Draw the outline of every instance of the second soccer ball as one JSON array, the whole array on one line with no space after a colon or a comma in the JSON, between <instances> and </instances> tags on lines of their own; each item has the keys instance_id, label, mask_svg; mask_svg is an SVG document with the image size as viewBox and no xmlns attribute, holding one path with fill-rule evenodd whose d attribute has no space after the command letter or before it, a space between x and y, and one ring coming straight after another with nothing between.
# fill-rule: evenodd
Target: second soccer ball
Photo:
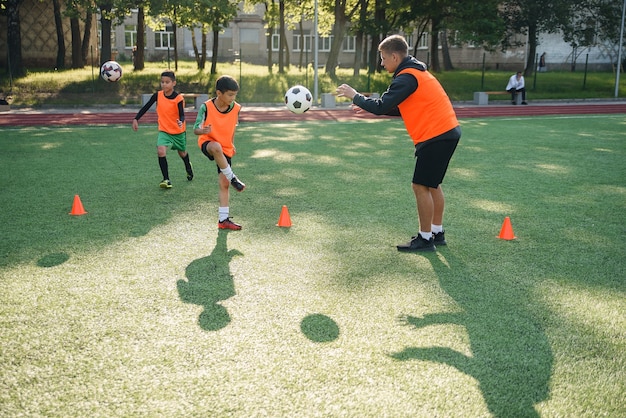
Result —
<instances>
[{"instance_id":1,"label":"second soccer ball","mask_svg":"<svg viewBox=\"0 0 626 418\"><path fill-rule=\"evenodd\" d=\"M313 99L310 91L306 87L299 85L297 85L292 87L286 92L285 97L285 103L288 109L292 112L296 114L301 114L309 110L312 104Z\"/></svg>"}]
</instances>

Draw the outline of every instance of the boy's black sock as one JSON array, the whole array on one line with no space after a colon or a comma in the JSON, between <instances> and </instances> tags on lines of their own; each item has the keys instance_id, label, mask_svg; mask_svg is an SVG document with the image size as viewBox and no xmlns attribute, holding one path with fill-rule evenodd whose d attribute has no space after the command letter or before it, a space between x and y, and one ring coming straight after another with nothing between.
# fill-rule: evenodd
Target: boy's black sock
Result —
<instances>
[{"instance_id":1,"label":"boy's black sock","mask_svg":"<svg viewBox=\"0 0 626 418\"><path fill-rule=\"evenodd\" d=\"M158 157L159 163L160 168L163 176L163 179L169 179L168 165L167 158L165 157Z\"/></svg>"},{"instance_id":2,"label":"boy's black sock","mask_svg":"<svg viewBox=\"0 0 626 418\"><path fill-rule=\"evenodd\" d=\"M186 153L185 157L181 157L184 163L185 167L188 173L192 168L190 162L189 155L187 154Z\"/></svg>"}]
</instances>

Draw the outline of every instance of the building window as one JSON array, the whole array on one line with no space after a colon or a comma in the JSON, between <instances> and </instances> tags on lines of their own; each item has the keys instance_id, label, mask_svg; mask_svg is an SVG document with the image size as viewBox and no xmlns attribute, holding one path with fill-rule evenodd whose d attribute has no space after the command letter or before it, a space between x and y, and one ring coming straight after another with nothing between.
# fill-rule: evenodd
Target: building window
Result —
<instances>
[{"instance_id":1,"label":"building window","mask_svg":"<svg viewBox=\"0 0 626 418\"><path fill-rule=\"evenodd\" d=\"M424 32L421 34L421 38L420 36L418 44L418 49L428 49L429 45L428 38L429 38L429 34L428 32Z\"/></svg>"},{"instance_id":2,"label":"building window","mask_svg":"<svg viewBox=\"0 0 626 418\"><path fill-rule=\"evenodd\" d=\"M280 45L280 36L279 29L275 28L271 36L271 43L272 51L279 51Z\"/></svg>"},{"instance_id":3,"label":"building window","mask_svg":"<svg viewBox=\"0 0 626 418\"><path fill-rule=\"evenodd\" d=\"M309 31L304 31L304 36L302 36L300 31L298 31L293 33L293 51L312 51L312 37L309 33Z\"/></svg>"},{"instance_id":4,"label":"building window","mask_svg":"<svg viewBox=\"0 0 626 418\"><path fill-rule=\"evenodd\" d=\"M240 43L253 44L259 44L259 34L257 29L244 28L240 28Z\"/></svg>"},{"instance_id":5,"label":"building window","mask_svg":"<svg viewBox=\"0 0 626 418\"><path fill-rule=\"evenodd\" d=\"M171 47L171 41L173 37L173 26L167 25L164 31L155 31L154 36L155 34L155 49L167 49Z\"/></svg>"},{"instance_id":6,"label":"building window","mask_svg":"<svg viewBox=\"0 0 626 418\"><path fill-rule=\"evenodd\" d=\"M413 49L413 47L415 39L413 34L407 34L406 33L405 38L409 47L409 51Z\"/></svg>"},{"instance_id":7,"label":"building window","mask_svg":"<svg viewBox=\"0 0 626 418\"><path fill-rule=\"evenodd\" d=\"M343 43L342 48L344 52L355 52L356 48L356 36L348 36L344 39Z\"/></svg>"},{"instance_id":8,"label":"building window","mask_svg":"<svg viewBox=\"0 0 626 418\"><path fill-rule=\"evenodd\" d=\"M462 46L462 42L460 40L460 36L459 31L453 31L449 33L448 34L448 41L451 46L456 47L460 47Z\"/></svg>"},{"instance_id":9,"label":"building window","mask_svg":"<svg viewBox=\"0 0 626 418\"><path fill-rule=\"evenodd\" d=\"M124 29L125 43L125 48L130 49L131 49L136 45L137 37L137 26L135 25L125 25Z\"/></svg>"},{"instance_id":10,"label":"building window","mask_svg":"<svg viewBox=\"0 0 626 418\"><path fill-rule=\"evenodd\" d=\"M318 51L323 52L330 52L333 36L328 36L330 37L318 37Z\"/></svg>"}]
</instances>

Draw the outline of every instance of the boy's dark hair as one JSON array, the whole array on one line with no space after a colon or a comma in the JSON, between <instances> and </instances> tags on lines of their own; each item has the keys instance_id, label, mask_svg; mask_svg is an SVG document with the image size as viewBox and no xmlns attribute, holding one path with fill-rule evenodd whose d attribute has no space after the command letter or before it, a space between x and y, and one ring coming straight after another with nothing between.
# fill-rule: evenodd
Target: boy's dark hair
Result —
<instances>
[{"instance_id":1,"label":"boy's dark hair","mask_svg":"<svg viewBox=\"0 0 626 418\"><path fill-rule=\"evenodd\" d=\"M403 56L407 56L409 47L404 37L397 35L391 35L383 40L379 45L378 49L380 52L393 53L397 53Z\"/></svg>"},{"instance_id":2,"label":"boy's dark hair","mask_svg":"<svg viewBox=\"0 0 626 418\"><path fill-rule=\"evenodd\" d=\"M225 75L218 78L216 82L216 91L219 91L223 93L227 91L239 91L239 86L237 82L232 76Z\"/></svg>"},{"instance_id":3,"label":"boy's dark hair","mask_svg":"<svg viewBox=\"0 0 626 418\"><path fill-rule=\"evenodd\" d=\"M161 73L161 77L169 77L172 81L176 81L176 77L174 72L169 70Z\"/></svg>"}]
</instances>

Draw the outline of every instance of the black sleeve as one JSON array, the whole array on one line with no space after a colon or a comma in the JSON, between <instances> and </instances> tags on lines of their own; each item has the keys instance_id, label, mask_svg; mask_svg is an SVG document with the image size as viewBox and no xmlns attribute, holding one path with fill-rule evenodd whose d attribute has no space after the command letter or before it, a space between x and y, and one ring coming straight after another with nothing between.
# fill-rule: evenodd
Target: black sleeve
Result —
<instances>
[{"instance_id":1,"label":"black sleeve","mask_svg":"<svg viewBox=\"0 0 626 418\"><path fill-rule=\"evenodd\" d=\"M150 108L157 101L158 93L154 93L150 99L148 101L139 111L136 115L134 119L139 120Z\"/></svg>"},{"instance_id":2,"label":"black sleeve","mask_svg":"<svg viewBox=\"0 0 626 418\"><path fill-rule=\"evenodd\" d=\"M179 119L181 122L185 121L184 108L184 100L183 100L178 103L178 107Z\"/></svg>"},{"instance_id":3,"label":"black sleeve","mask_svg":"<svg viewBox=\"0 0 626 418\"><path fill-rule=\"evenodd\" d=\"M417 78L410 74L399 74L392 82L388 88L381 97L376 99L372 98L368 98L358 93L353 99L354 104L367 111L376 115L383 115L400 116L398 105L402 102L418 88Z\"/></svg>"}]
</instances>

